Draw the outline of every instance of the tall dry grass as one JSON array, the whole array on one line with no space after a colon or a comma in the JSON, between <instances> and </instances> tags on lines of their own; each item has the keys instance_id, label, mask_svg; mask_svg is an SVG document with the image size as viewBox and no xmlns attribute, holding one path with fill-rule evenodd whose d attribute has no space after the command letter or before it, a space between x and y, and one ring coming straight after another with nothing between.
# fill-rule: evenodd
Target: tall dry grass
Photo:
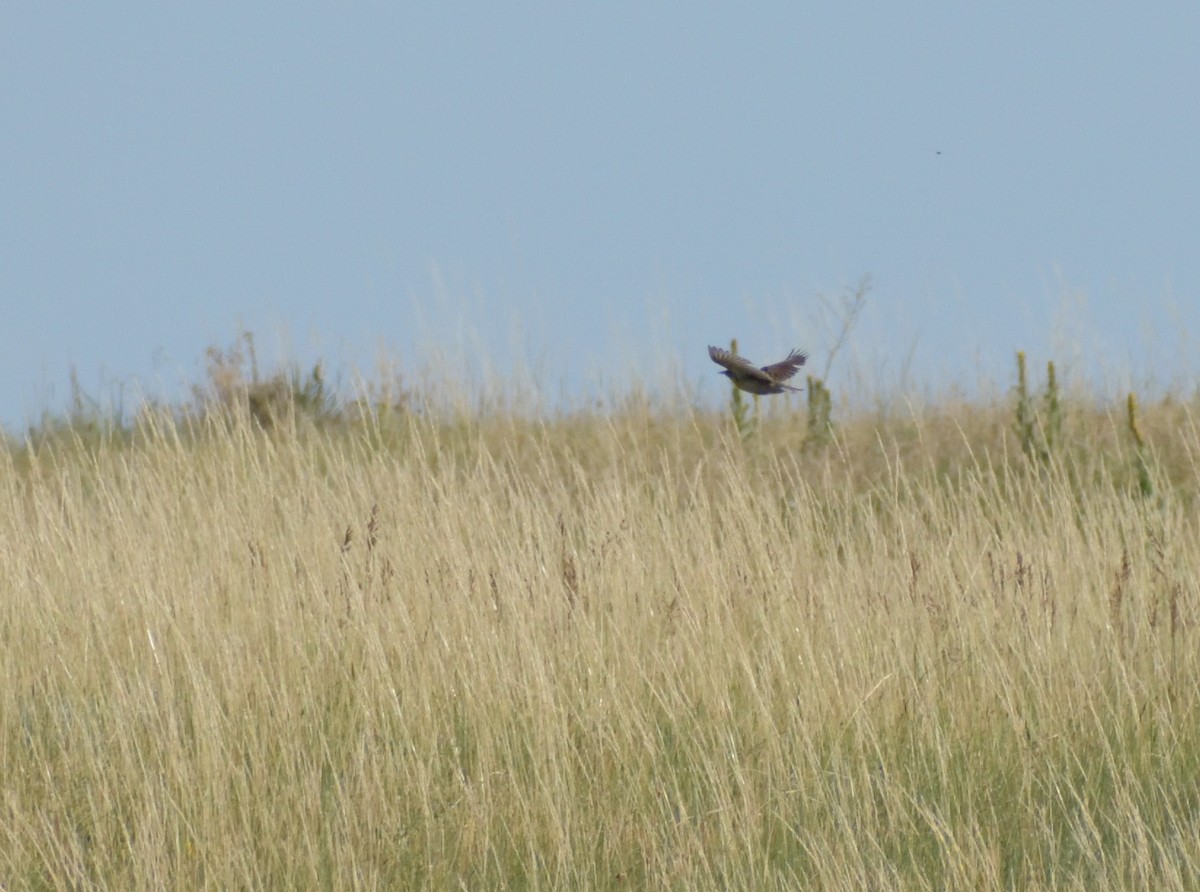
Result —
<instances>
[{"instance_id":1,"label":"tall dry grass","mask_svg":"<svg viewBox=\"0 0 1200 892\"><path fill-rule=\"evenodd\" d=\"M149 413L120 441L62 437L0 458L0 637L5 683L0 690L0 885L4 888L218 889L249 888L929 888L1193 888L1200 873L1200 544L1195 513L1200 436L1187 404L1144 407L1140 423L1155 488L1144 495L1122 413L1072 407L1067 445L1043 462L1026 457L1013 439L1011 406L939 405L904 417L847 419L824 448L803 450L803 416L780 405L744 443L724 417L635 406L538 422L491 413L439 419L408 412L325 428L294 421L263 427L238 412L187 422Z\"/></svg>"}]
</instances>

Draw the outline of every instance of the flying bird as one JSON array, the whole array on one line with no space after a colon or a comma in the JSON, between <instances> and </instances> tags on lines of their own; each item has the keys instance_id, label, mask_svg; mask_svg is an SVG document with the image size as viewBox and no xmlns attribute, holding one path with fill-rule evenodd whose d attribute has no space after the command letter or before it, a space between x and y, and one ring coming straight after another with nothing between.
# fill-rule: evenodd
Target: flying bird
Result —
<instances>
[{"instance_id":1,"label":"flying bird","mask_svg":"<svg viewBox=\"0 0 1200 892\"><path fill-rule=\"evenodd\" d=\"M708 350L710 358L725 369L721 374L731 379L734 385L744 391L757 395L778 394L786 391L800 392L801 388L783 383L794 376L807 359L807 353L792 350L784 360L761 368L755 366L747 359L720 348L709 346Z\"/></svg>"}]
</instances>

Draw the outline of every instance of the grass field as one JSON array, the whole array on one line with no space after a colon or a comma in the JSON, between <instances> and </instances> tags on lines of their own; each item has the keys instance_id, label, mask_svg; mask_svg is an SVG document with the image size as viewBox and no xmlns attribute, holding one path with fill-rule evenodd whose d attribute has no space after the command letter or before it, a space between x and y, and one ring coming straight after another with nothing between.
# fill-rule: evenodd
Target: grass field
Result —
<instances>
[{"instance_id":1,"label":"grass field","mask_svg":"<svg viewBox=\"0 0 1200 892\"><path fill-rule=\"evenodd\" d=\"M1180 398L1134 407L1021 398L837 418L832 432L810 430L802 400L775 403L741 436L727 413L628 403L539 420L493 411L374 411L319 421L285 413L262 425L252 399L191 416L150 411L118 433L69 424L0 456L0 642L5 682L0 692L0 887L7 889L585 889L783 889L1196 888L1200 871L1200 487L1198 402Z\"/></svg>"}]
</instances>

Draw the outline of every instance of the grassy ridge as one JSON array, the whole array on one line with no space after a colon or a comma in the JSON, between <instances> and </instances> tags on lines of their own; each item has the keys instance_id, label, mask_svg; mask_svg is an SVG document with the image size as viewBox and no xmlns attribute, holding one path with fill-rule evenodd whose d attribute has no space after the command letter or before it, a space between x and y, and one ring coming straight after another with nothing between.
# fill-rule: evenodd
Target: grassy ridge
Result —
<instances>
[{"instance_id":1,"label":"grassy ridge","mask_svg":"<svg viewBox=\"0 0 1200 892\"><path fill-rule=\"evenodd\" d=\"M0 631L6 683L0 691L0 749L6 781L0 824L0 883L7 888L1058 888L1189 888L1200 873L1200 671L1196 651L1200 605L1195 406L1179 401L1108 413L1065 402L1053 449L1024 450L1011 406L940 405L902 418L846 418L820 448L805 449L804 414L777 403L746 440L724 416L629 406L539 422L485 411L446 419L415 411L371 412L325 424L278 412L265 423L250 404L188 420L150 412L117 436L56 435L0 458Z\"/></svg>"}]
</instances>

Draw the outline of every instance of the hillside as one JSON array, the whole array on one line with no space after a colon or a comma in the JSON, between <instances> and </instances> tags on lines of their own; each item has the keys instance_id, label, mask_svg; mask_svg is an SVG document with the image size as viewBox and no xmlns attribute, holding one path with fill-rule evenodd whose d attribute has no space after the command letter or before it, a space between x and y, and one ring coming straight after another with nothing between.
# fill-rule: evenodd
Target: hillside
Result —
<instances>
[{"instance_id":1,"label":"hillside","mask_svg":"<svg viewBox=\"0 0 1200 892\"><path fill-rule=\"evenodd\" d=\"M0 832L0 882L5 888L1118 888L1189 888L1200 873L1200 582L1198 404L1181 398L1106 406L1043 393L848 416L797 400L718 412L662 407L637 399L541 418L483 408L436 412L399 400L340 408L305 377L227 388L201 411L148 409L128 425L76 419L44 427L0 457L0 620L6 679L0 698L5 794Z\"/></svg>"}]
</instances>

